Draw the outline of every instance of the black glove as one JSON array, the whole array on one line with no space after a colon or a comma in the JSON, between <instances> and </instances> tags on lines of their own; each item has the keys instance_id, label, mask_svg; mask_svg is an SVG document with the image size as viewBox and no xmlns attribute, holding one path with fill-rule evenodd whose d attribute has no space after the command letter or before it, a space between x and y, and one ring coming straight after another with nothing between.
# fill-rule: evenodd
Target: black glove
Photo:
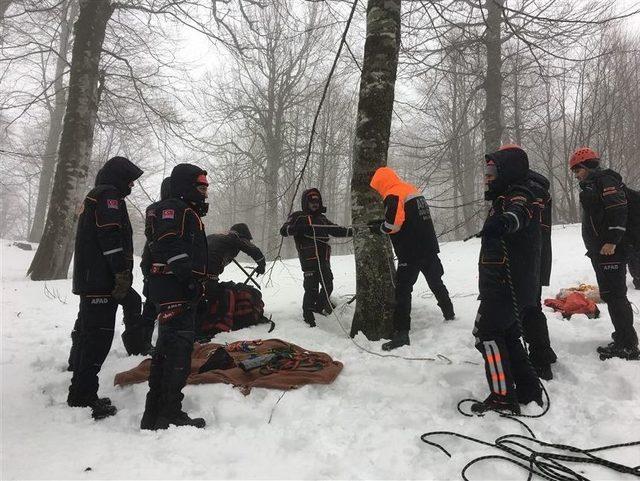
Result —
<instances>
[{"instance_id":1,"label":"black glove","mask_svg":"<svg viewBox=\"0 0 640 481\"><path fill-rule=\"evenodd\" d=\"M132 285L133 276L131 271L127 270L116 273L114 277L115 285L113 290L111 294L115 300L120 301L125 298L128 292Z\"/></svg>"},{"instance_id":2,"label":"black glove","mask_svg":"<svg viewBox=\"0 0 640 481\"><path fill-rule=\"evenodd\" d=\"M187 295L188 299L191 304L197 304L200 300L204 294L204 286L202 282L196 279L191 279L187 285Z\"/></svg>"},{"instance_id":3,"label":"black glove","mask_svg":"<svg viewBox=\"0 0 640 481\"><path fill-rule=\"evenodd\" d=\"M378 235L383 233L381 230L381 224L385 221L382 219L374 219L376 220L368 221L367 225L371 233L375 234L379 234Z\"/></svg>"},{"instance_id":4,"label":"black glove","mask_svg":"<svg viewBox=\"0 0 640 481\"><path fill-rule=\"evenodd\" d=\"M508 232L507 223L502 215L495 215L488 218L482 230L482 236L489 238L499 238Z\"/></svg>"},{"instance_id":5,"label":"black glove","mask_svg":"<svg viewBox=\"0 0 640 481\"><path fill-rule=\"evenodd\" d=\"M255 273L258 275L263 275L265 272L266 268L266 264L264 260L260 261L259 261L255 270Z\"/></svg>"}]
</instances>

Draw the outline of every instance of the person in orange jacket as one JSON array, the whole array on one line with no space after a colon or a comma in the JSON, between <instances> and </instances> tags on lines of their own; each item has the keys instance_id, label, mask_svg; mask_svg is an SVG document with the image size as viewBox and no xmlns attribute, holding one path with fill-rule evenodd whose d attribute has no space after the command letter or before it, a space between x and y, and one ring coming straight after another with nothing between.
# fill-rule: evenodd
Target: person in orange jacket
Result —
<instances>
[{"instance_id":1,"label":"person in orange jacket","mask_svg":"<svg viewBox=\"0 0 640 481\"><path fill-rule=\"evenodd\" d=\"M393 169L386 167L377 168L369 185L383 197L385 212L384 220L370 222L371 232L389 234L391 239L398 262L395 285L394 331L392 340L382 345L382 350L391 350L410 343L409 337L412 289L419 275L423 274L441 309L445 320L452 320L455 316L453 306L447 289L442 280L444 272L442 264L438 256L439 246L429 208L425 199L413 185L402 181Z\"/></svg>"}]
</instances>

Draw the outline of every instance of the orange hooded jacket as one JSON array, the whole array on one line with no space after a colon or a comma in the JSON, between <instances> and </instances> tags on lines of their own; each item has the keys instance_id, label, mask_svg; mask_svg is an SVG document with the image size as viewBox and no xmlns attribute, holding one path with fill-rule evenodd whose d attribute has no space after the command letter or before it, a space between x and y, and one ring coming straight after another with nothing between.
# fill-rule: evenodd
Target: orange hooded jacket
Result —
<instances>
[{"instance_id":1,"label":"orange hooded jacket","mask_svg":"<svg viewBox=\"0 0 640 481\"><path fill-rule=\"evenodd\" d=\"M369 185L378 192L383 198L383 200L392 195L398 197L397 206L394 211L387 212L383 227L385 231L390 234L395 234L401 229L406 217L405 214L405 203L413 198L421 195L415 186L401 180L394 170L388 167L381 167L376 170Z\"/></svg>"}]
</instances>

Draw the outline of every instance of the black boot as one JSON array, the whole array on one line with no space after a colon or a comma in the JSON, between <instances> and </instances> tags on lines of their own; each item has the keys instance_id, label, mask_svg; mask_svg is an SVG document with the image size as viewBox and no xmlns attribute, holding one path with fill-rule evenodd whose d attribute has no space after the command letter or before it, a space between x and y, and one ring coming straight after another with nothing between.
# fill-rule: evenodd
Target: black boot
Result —
<instances>
[{"instance_id":1,"label":"black boot","mask_svg":"<svg viewBox=\"0 0 640 481\"><path fill-rule=\"evenodd\" d=\"M304 322L308 324L311 327L316 327L315 317L312 311L304 311L303 314L303 318Z\"/></svg>"},{"instance_id":2,"label":"black boot","mask_svg":"<svg viewBox=\"0 0 640 481\"><path fill-rule=\"evenodd\" d=\"M490 411L494 411L503 412L508 414L519 415L521 412L519 404L512 397L491 393L483 402L475 402L471 407L471 411L477 414L481 414Z\"/></svg>"},{"instance_id":3,"label":"black boot","mask_svg":"<svg viewBox=\"0 0 640 481\"><path fill-rule=\"evenodd\" d=\"M117 414L117 408L111 404L111 400L107 397L99 398L97 397L92 400L79 399L69 394L67 400L67 404L71 407L89 407L92 411L92 417L96 420L102 419Z\"/></svg>"},{"instance_id":4,"label":"black boot","mask_svg":"<svg viewBox=\"0 0 640 481\"><path fill-rule=\"evenodd\" d=\"M176 415L171 417L159 416L156 421L154 428L156 430L161 430L168 429L169 425L180 426L192 426L201 429L206 426L206 421L202 418L190 418L185 412L181 411Z\"/></svg>"},{"instance_id":5,"label":"black boot","mask_svg":"<svg viewBox=\"0 0 640 481\"><path fill-rule=\"evenodd\" d=\"M613 358L619 358L627 360L640 360L640 352L638 347L624 347L613 342L608 345L599 347L597 350L599 354L600 360L605 360Z\"/></svg>"},{"instance_id":6,"label":"black boot","mask_svg":"<svg viewBox=\"0 0 640 481\"><path fill-rule=\"evenodd\" d=\"M383 344L382 345L382 350L389 351L400 347L406 345L410 345L409 332L407 329L402 331L394 331L393 335L391 340Z\"/></svg>"}]
</instances>

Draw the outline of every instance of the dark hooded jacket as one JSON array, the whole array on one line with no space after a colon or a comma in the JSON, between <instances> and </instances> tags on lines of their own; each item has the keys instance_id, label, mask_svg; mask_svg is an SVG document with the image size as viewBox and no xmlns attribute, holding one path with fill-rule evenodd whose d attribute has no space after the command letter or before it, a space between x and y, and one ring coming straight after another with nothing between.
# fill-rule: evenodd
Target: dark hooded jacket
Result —
<instances>
[{"instance_id":1,"label":"dark hooded jacket","mask_svg":"<svg viewBox=\"0 0 640 481\"><path fill-rule=\"evenodd\" d=\"M151 259L149 245L149 241L147 240L144 245L140 266L144 277L146 279L150 273L151 263ZM148 239L153 226L153 219L158 202L154 202L148 206L145 212L145 237ZM171 187L170 183L171 181L170 177L165 177L161 183L160 196L160 201L161 201L171 198Z\"/></svg>"},{"instance_id":2,"label":"dark hooded jacket","mask_svg":"<svg viewBox=\"0 0 640 481\"><path fill-rule=\"evenodd\" d=\"M152 270L149 276L149 296L155 303L186 301L189 297L189 286L198 280L203 280L207 273L208 255L206 236L200 214L205 198L197 192L198 177L207 175L204 170L190 164L179 164L173 169L170 179L170 197L154 204L147 209L147 227L145 232L149 249L149 257L151 265L160 269L157 273Z\"/></svg>"},{"instance_id":3,"label":"dark hooded jacket","mask_svg":"<svg viewBox=\"0 0 640 481\"><path fill-rule=\"evenodd\" d=\"M336 225L325 216L326 209L323 204L319 189L311 188L302 193L301 202L302 210L294 212L290 215L279 231L282 236L293 236L303 271L318 270L318 262L329 262L332 248L329 244L329 237L352 237L352 229ZM320 201L320 208L315 212L311 212L309 205L309 197L317 196Z\"/></svg>"},{"instance_id":4,"label":"dark hooded jacket","mask_svg":"<svg viewBox=\"0 0 640 481\"><path fill-rule=\"evenodd\" d=\"M78 219L74 256L73 293L83 295L109 295L114 287L114 275L119 272L133 270L133 254L132 229L124 198L132 191L128 184L139 178L143 172L134 164L124 157L115 157L108 160L96 176L95 186L84 199Z\"/></svg>"},{"instance_id":5,"label":"dark hooded jacket","mask_svg":"<svg viewBox=\"0 0 640 481\"><path fill-rule=\"evenodd\" d=\"M548 286L550 282L551 271L552 267L552 248L551 237L552 215L552 200L549 191L550 184L548 179L544 176L534 171L530 170L527 185L529 189L535 196L534 207L535 207L534 214L540 226L541 238L540 281L542 286Z\"/></svg>"},{"instance_id":6,"label":"dark hooded jacket","mask_svg":"<svg viewBox=\"0 0 640 481\"><path fill-rule=\"evenodd\" d=\"M592 170L586 180L580 183L580 201L583 209L582 222L582 236L589 256L598 254L605 243L620 244L625 236L627 225L628 207L627 198L620 174L610 169L603 169L597 168Z\"/></svg>"},{"instance_id":7,"label":"dark hooded jacket","mask_svg":"<svg viewBox=\"0 0 640 481\"><path fill-rule=\"evenodd\" d=\"M486 156L487 160L495 161L498 173L496 181L491 183L485 195L492 203L485 225L495 217L505 226L506 232L501 238L482 236L479 264L479 298L484 301L506 302L511 303L513 286L520 308L537 305L540 270L540 228L535 215L535 197L527 184L529 172L528 159L525 152L518 148L509 148Z\"/></svg>"},{"instance_id":8,"label":"dark hooded jacket","mask_svg":"<svg viewBox=\"0 0 640 481\"><path fill-rule=\"evenodd\" d=\"M250 256L258 265L265 265L265 259L260 249L251 242L252 238L249 228L246 224L240 223L232 226L228 233L224 234L214 234L207 236L207 240L209 252L209 275L218 276L222 273L227 265L232 262L241 251Z\"/></svg>"}]
</instances>

